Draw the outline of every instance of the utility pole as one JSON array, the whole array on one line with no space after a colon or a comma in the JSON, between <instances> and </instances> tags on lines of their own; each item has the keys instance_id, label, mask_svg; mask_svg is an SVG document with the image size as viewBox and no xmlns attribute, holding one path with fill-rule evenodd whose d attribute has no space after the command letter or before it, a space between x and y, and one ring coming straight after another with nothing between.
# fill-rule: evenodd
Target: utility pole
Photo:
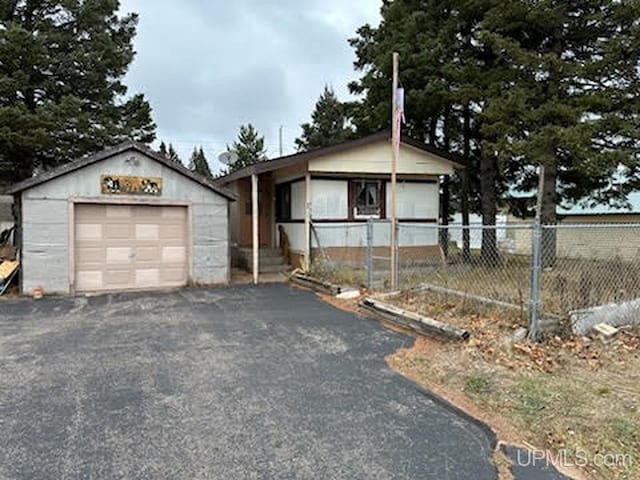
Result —
<instances>
[{"instance_id":1,"label":"utility pole","mask_svg":"<svg viewBox=\"0 0 640 480\"><path fill-rule=\"evenodd\" d=\"M283 125L280 125L279 130L279 156L282 157L283 155Z\"/></svg>"},{"instance_id":2,"label":"utility pole","mask_svg":"<svg viewBox=\"0 0 640 480\"><path fill-rule=\"evenodd\" d=\"M391 291L397 288L397 256L396 244L397 240L396 235L396 179L397 163L399 154L400 132L400 122L398 122L398 107L397 101L399 58L399 54L394 51L392 55L393 69L392 92L392 150L391 173L391 207L390 218L391 222L390 229L390 260L391 282Z\"/></svg>"}]
</instances>

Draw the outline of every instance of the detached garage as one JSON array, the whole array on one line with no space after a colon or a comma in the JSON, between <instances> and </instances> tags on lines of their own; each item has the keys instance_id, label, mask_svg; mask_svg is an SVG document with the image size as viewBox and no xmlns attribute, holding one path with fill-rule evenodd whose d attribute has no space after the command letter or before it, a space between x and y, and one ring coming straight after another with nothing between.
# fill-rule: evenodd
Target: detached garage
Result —
<instances>
[{"instance_id":1,"label":"detached garage","mask_svg":"<svg viewBox=\"0 0 640 480\"><path fill-rule=\"evenodd\" d=\"M230 281L230 257L228 243L228 202L235 200L235 195L226 189L215 186L182 166L137 143L127 142L116 147L77 160L16 185L9 192L15 196L18 229L15 241L21 253L21 291L27 295L39 286L47 293L78 293L171 288L194 284L221 284Z\"/></svg>"}]
</instances>

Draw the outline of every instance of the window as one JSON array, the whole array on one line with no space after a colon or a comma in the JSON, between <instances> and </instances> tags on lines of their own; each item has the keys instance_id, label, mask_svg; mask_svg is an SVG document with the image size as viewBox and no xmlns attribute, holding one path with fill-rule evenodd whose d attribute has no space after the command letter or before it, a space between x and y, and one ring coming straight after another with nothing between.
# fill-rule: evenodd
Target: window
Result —
<instances>
[{"instance_id":1,"label":"window","mask_svg":"<svg viewBox=\"0 0 640 480\"><path fill-rule=\"evenodd\" d=\"M276 221L280 222L287 221L291 220L291 183L276 185Z\"/></svg>"},{"instance_id":2,"label":"window","mask_svg":"<svg viewBox=\"0 0 640 480\"><path fill-rule=\"evenodd\" d=\"M382 217L382 202L381 181L358 180L354 181L353 196L354 194L353 204L353 214L354 218L378 218Z\"/></svg>"}]
</instances>

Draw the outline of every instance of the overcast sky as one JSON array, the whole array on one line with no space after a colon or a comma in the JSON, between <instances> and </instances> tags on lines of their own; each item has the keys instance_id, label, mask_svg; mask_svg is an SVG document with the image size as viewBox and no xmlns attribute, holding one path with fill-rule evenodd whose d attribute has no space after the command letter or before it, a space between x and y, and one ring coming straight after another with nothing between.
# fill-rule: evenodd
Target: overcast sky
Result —
<instances>
[{"instance_id":1,"label":"overcast sky","mask_svg":"<svg viewBox=\"0 0 640 480\"><path fill-rule=\"evenodd\" d=\"M143 92L151 104L159 138L174 145L186 163L193 146L202 145L213 168L218 169L217 155L236 138L239 126L251 121L265 137L269 156L278 156L278 128L284 124L284 153L294 153L294 140L299 134L299 125L308 120L324 84L332 85L341 99L348 98L347 83L358 75L353 70L354 53L347 41L362 24L379 22L380 0L154 0L122 0L122 12L138 12L140 19L135 45L137 55L125 80L131 92Z\"/></svg>"}]
</instances>

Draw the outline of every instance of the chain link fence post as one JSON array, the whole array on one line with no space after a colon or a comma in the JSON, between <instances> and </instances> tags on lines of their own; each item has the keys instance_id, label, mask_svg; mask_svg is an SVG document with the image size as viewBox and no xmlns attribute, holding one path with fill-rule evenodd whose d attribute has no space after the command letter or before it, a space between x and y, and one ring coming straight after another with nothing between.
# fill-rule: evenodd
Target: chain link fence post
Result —
<instances>
[{"instance_id":1,"label":"chain link fence post","mask_svg":"<svg viewBox=\"0 0 640 480\"><path fill-rule=\"evenodd\" d=\"M532 249L530 295L529 320L529 339L534 341L537 340L539 328L540 287L540 279L542 259L541 251L542 245L542 224L537 220L532 227Z\"/></svg>"},{"instance_id":2,"label":"chain link fence post","mask_svg":"<svg viewBox=\"0 0 640 480\"><path fill-rule=\"evenodd\" d=\"M374 272L373 269L373 253L374 225L372 219L367 219L366 240L367 244L366 259L367 281L367 287L370 291L373 287Z\"/></svg>"},{"instance_id":3,"label":"chain link fence post","mask_svg":"<svg viewBox=\"0 0 640 480\"><path fill-rule=\"evenodd\" d=\"M400 223L396 221L395 226L395 243L394 247L395 253L395 259L394 272L395 276L394 280L394 284L397 290L400 290L399 279L399 264L400 266L399 257L399 245L400 241L399 239L400 227Z\"/></svg>"}]
</instances>

